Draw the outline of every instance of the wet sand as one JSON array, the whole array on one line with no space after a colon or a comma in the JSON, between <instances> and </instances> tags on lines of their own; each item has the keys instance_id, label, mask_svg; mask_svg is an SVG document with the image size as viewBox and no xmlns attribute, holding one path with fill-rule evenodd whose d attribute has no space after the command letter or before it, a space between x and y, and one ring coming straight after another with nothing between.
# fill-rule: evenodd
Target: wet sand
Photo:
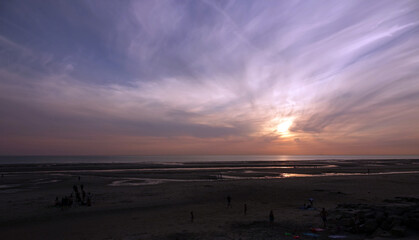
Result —
<instances>
[{"instance_id":1,"label":"wet sand","mask_svg":"<svg viewBox=\"0 0 419 240\"><path fill-rule=\"evenodd\" d=\"M332 212L338 204L359 203L378 205L389 199L397 197L408 197L419 198L419 160L376 160L360 161L349 161L248 162L198 163L170 164L69 164L1 165L0 172L4 175L0 180L0 230L4 239L221 239L294 239L284 233L300 235L302 239L313 239L302 234L308 232L311 227L321 227L322 223L318 211L323 207ZM70 195L74 184L83 184L86 192L92 192L92 207L74 205L70 208L54 208L54 198ZM320 234L317 239L327 239L330 234L346 235L348 239L363 239L367 237L363 234L354 234L337 230L333 225ZM313 197L316 210L305 210L299 209ZM408 230L405 239L416 239L419 235L414 230ZM270 209L275 213L275 224L269 224L268 216ZM228 209L226 198L229 194L232 199L232 207ZM243 211L243 206L246 202L248 210L245 217ZM194 223L190 221L190 211L194 211Z\"/></svg>"}]
</instances>

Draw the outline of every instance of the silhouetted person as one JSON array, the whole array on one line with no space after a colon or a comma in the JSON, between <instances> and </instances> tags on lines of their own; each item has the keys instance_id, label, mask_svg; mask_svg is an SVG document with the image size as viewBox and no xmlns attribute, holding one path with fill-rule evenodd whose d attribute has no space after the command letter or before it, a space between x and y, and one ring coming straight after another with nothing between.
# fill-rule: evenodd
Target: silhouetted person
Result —
<instances>
[{"instance_id":1,"label":"silhouetted person","mask_svg":"<svg viewBox=\"0 0 419 240\"><path fill-rule=\"evenodd\" d=\"M327 216L328 214L326 210L324 209L326 208L322 208L322 212L321 210L320 215L321 216L323 223L323 227L326 228L327 220Z\"/></svg>"},{"instance_id":2,"label":"silhouetted person","mask_svg":"<svg viewBox=\"0 0 419 240\"><path fill-rule=\"evenodd\" d=\"M58 195L55 200L55 206L58 207L60 203L59 204L59 200Z\"/></svg>"},{"instance_id":3,"label":"silhouetted person","mask_svg":"<svg viewBox=\"0 0 419 240\"><path fill-rule=\"evenodd\" d=\"M367 169L367 174L370 174L370 169Z\"/></svg>"},{"instance_id":4,"label":"silhouetted person","mask_svg":"<svg viewBox=\"0 0 419 240\"><path fill-rule=\"evenodd\" d=\"M80 178L81 180L80 176L78 176L78 180L80 183Z\"/></svg>"},{"instance_id":5,"label":"silhouetted person","mask_svg":"<svg viewBox=\"0 0 419 240\"><path fill-rule=\"evenodd\" d=\"M80 186L82 192L84 189L84 185L82 184Z\"/></svg>"},{"instance_id":6,"label":"silhouetted person","mask_svg":"<svg viewBox=\"0 0 419 240\"><path fill-rule=\"evenodd\" d=\"M92 202L92 195L89 191L87 195L88 205L89 203L91 204L87 206L91 206Z\"/></svg>"},{"instance_id":7,"label":"silhouetted person","mask_svg":"<svg viewBox=\"0 0 419 240\"><path fill-rule=\"evenodd\" d=\"M231 207L231 198L229 194L227 197L227 207Z\"/></svg>"},{"instance_id":8,"label":"silhouetted person","mask_svg":"<svg viewBox=\"0 0 419 240\"><path fill-rule=\"evenodd\" d=\"M269 216L269 222L272 224L274 221L274 215L272 210L271 209Z\"/></svg>"},{"instance_id":9,"label":"silhouetted person","mask_svg":"<svg viewBox=\"0 0 419 240\"><path fill-rule=\"evenodd\" d=\"M308 208L313 208L314 206L314 199L313 198L309 198L309 204Z\"/></svg>"},{"instance_id":10,"label":"silhouetted person","mask_svg":"<svg viewBox=\"0 0 419 240\"><path fill-rule=\"evenodd\" d=\"M61 210L62 210L65 208L63 207L67 205L67 202L66 197L62 197L61 200Z\"/></svg>"},{"instance_id":11,"label":"silhouetted person","mask_svg":"<svg viewBox=\"0 0 419 240\"><path fill-rule=\"evenodd\" d=\"M89 207L91 206L91 198L89 194L87 197L86 205Z\"/></svg>"},{"instance_id":12,"label":"silhouetted person","mask_svg":"<svg viewBox=\"0 0 419 240\"><path fill-rule=\"evenodd\" d=\"M76 200L79 204L81 200L79 192L77 185L73 185L73 189L75 194Z\"/></svg>"},{"instance_id":13,"label":"silhouetted person","mask_svg":"<svg viewBox=\"0 0 419 240\"><path fill-rule=\"evenodd\" d=\"M190 213L190 219L192 223L194 220L194 214L192 210Z\"/></svg>"},{"instance_id":14,"label":"silhouetted person","mask_svg":"<svg viewBox=\"0 0 419 240\"><path fill-rule=\"evenodd\" d=\"M247 205L245 202L244 207L244 215L247 215Z\"/></svg>"},{"instance_id":15,"label":"silhouetted person","mask_svg":"<svg viewBox=\"0 0 419 240\"><path fill-rule=\"evenodd\" d=\"M76 185L73 185L73 189L75 193L78 193L78 189Z\"/></svg>"},{"instance_id":16,"label":"silhouetted person","mask_svg":"<svg viewBox=\"0 0 419 240\"><path fill-rule=\"evenodd\" d=\"M86 194L84 190L82 190L82 202L84 203L86 198Z\"/></svg>"}]
</instances>

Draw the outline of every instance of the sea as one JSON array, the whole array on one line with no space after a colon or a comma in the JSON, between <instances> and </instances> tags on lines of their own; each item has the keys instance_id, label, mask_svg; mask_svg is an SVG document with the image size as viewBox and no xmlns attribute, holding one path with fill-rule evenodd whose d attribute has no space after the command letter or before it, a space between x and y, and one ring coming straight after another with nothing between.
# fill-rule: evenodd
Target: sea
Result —
<instances>
[{"instance_id":1,"label":"sea","mask_svg":"<svg viewBox=\"0 0 419 240\"><path fill-rule=\"evenodd\" d=\"M0 156L0 164L67 164L90 163L163 163L161 164L169 163L208 162L233 162L276 161L298 161L335 160L388 160L419 159L419 155L154 155L150 156Z\"/></svg>"}]
</instances>

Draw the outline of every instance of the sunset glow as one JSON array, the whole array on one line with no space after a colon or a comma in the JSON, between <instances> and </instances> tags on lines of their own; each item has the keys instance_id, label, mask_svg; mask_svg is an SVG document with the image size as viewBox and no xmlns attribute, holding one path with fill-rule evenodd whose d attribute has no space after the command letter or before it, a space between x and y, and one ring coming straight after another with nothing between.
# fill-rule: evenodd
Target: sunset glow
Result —
<instances>
[{"instance_id":1,"label":"sunset glow","mask_svg":"<svg viewBox=\"0 0 419 240\"><path fill-rule=\"evenodd\" d=\"M291 119L287 119L283 120L279 123L277 127L277 131L282 134L287 134L289 133L289 129L291 126L293 122Z\"/></svg>"},{"instance_id":2,"label":"sunset glow","mask_svg":"<svg viewBox=\"0 0 419 240\"><path fill-rule=\"evenodd\" d=\"M35 1L5 1L0 9L0 155L49 154L53 155L86 154L122 155L179 154L419 154L419 60L419 5L417 1L361 1L117 1L98 2L80 1L49 2Z\"/></svg>"}]
</instances>

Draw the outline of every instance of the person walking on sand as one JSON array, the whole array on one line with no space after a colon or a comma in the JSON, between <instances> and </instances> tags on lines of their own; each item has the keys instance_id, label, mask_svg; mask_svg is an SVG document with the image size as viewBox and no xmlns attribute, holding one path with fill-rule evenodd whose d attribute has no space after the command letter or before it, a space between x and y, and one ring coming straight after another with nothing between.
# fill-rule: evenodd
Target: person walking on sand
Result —
<instances>
[{"instance_id":1,"label":"person walking on sand","mask_svg":"<svg viewBox=\"0 0 419 240\"><path fill-rule=\"evenodd\" d=\"M194 220L194 214L192 210L190 213L190 220L192 224Z\"/></svg>"},{"instance_id":2,"label":"person walking on sand","mask_svg":"<svg viewBox=\"0 0 419 240\"><path fill-rule=\"evenodd\" d=\"M231 208L231 198L229 194L227 197L227 207L230 208Z\"/></svg>"},{"instance_id":3,"label":"person walking on sand","mask_svg":"<svg viewBox=\"0 0 419 240\"><path fill-rule=\"evenodd\" d=\"M244 214L246 217L247 213L247 205L245 202L244 207Z\"/></svg>"},{"instance_id":4,"label":"person walking on sand","mask_svg":"<svg viewBox=\"0 0 419 240\"><path fill-rule=\"evenodd\" d=\"M323 227L326 228L327 222L327 216L328 214L326 210L324 209L326 208L322 208L322 212L321 210L320 215L321 216L323 223Z\"/></svg>"},{"instance_id":5,"label":"person walking on sand","mask_svg":"<svg viewBox=\"0 0 419 240\"><path fill-rule=\"evenodd\" d=\"M269 221L272 225L274 222L274 217L273 210L270 210L269 219Z\"/></svg>"},{"instance_id":6,"label":"person walking on sand","mask_svg":"<svg viewBox=\"0 0 419 240\"><path fill-rule=\"evenodd\" d=\"M58 196L57 196L55 200L55 205L57 208L60 204Z\"/></svg>"}]
</instances>

